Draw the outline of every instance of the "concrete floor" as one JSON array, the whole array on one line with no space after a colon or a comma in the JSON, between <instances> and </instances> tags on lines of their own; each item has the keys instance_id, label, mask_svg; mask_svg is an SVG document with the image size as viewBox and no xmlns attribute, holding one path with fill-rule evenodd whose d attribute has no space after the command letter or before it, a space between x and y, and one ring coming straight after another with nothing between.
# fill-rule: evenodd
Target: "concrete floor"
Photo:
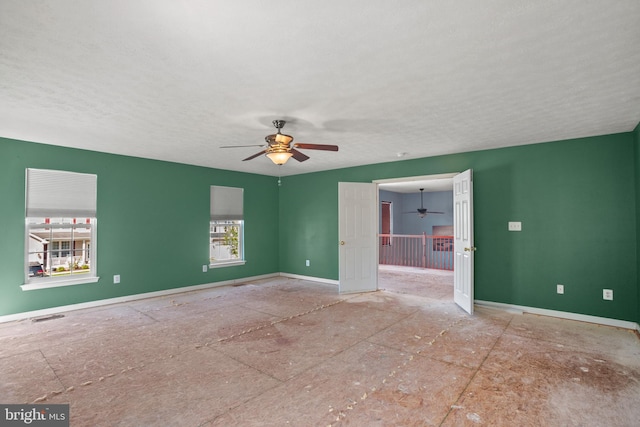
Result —
<instances>
[{"instance_id":1,"label":"concrete floor","mask_svg":"<svg viewBox=\"0 0 640 427\"><path fill-rule=\"evenodd\" d=\"M296 279L276 278L239 286L231 286L65 313L63 318L40 322L25 321L0 324L0 403L70 403L71 426L424 426L636 426L640 424L640 339L631 331L585 323L480 308L470 317L452 303L452 273L382 268L380 275L380 292L339 297L336 287Z\"/></svg>"}]
</instances>

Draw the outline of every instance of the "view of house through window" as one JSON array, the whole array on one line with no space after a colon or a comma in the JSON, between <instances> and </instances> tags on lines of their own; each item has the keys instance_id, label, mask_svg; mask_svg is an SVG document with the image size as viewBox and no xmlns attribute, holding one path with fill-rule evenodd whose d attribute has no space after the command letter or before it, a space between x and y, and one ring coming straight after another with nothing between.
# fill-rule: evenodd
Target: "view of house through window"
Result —
<instances>
[{"instance_id":1,"label":"view of house through window","mask_svg":"<svg viewBox=\"0 0 640 427\"><path fill-rule=\"evenodd\" d=\"M244 223L243 218L243 188L216 186L211 186L210 200L211 212L210 228L209 233L210 257L210 265L215 266L215 265L234 264L244 262L243 241L243 227Z\"/></svg>"},{"instance_id":2,"label":"view of house through window","mask_svg":"<svg viewBox=\"0 0 640 427\"><path fill-rule=\"evenodd\" d=\"M28 218L27 222L29 243L28 248L28 278L69 276L79 274L90 275L92 262L91 250L92 232L94 221L90 218Z\"/></svg>"}]
</instances>

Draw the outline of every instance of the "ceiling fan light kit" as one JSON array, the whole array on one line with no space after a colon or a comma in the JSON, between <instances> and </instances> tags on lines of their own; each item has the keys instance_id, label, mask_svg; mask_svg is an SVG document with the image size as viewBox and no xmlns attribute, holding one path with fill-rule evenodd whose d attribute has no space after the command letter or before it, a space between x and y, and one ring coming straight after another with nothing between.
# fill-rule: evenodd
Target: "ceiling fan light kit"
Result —
<instances>
[{"instance_id":1,"label":"ceiling fan light kit","mask_svg":"<svg viewBox=\"0 0 640 427\"><path fill-rule=\"evenodd\" d=\"M246 158L242 161L250 160L264 154L276 165L284 165L291 157L300 162L306 161L309 157L303 153L297 150L297 148L304 149L331 151L338 151L338 146L334 145L297 143L292 145L293 140L292 136L280 133L282 129L287 121L282 120L274 120L272 123L277 130L276 134L269 135L265 137L267 148L260 152ZM232 146L223 146L222 148L231 148ZM245 146L234 146L236 147L247 147Z\"/></svg>"},{"instance_id":2,"label":"ceiling fan light kit","mask_svg":"<svg viewBox=\"0 0 640 427\"><path fill-rule=\"evenodd\" d=\"M285 151L286 152L271 152L266 154L266 155L274 164L278 165L282 165L286 163L293 154Z\"/></svg>"}]
</instances>

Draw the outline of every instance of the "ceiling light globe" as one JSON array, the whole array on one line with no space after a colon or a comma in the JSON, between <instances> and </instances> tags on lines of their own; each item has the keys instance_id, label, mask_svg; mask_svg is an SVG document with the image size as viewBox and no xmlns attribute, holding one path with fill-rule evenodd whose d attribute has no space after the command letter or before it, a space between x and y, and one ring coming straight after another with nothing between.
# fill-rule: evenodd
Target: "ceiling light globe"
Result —
<instances>
[{"instance_id":1,"label":"ceiling light globe","mask_svg":"<svg viewBox=\"0 0 640 427\"><path fill-rule=\"evenodd\" d=\"M286 163L292 155L292 153L288 152L273 152L271 153L267 153L266 156L271 159L274 164L278 165L282 165Z\"/></svg>"}]
</instances>

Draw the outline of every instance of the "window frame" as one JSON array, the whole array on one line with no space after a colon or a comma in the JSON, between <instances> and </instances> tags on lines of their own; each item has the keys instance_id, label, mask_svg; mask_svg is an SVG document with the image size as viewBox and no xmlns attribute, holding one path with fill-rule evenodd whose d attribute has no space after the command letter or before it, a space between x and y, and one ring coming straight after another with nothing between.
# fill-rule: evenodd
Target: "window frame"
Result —
<instances>
[{"instance_id":1,"label":"window frame","mask_svg":"<svg viewBox=\"0 0 640 427\"><path fill-rule=\"evenodd\" d=\"M247 262L244 257L244 221L242 220L229 221L219 220L210 220L209 237L209 268L216 268L237 265L243 265ZM216 226L222 227L229 226L238 227L238 233L237 237L238 243L238 254L237 258L230 258L222 259L218 261L214 261L212 255L212 248L214 244L212 241L214 232L212 228Z\"/></svg>"},{"instance_id":2,"label":"window frame","mask_svg":"<svg viewBox=\"0 0 640 427\"><path fill-rule=\"evenodd\" d=\"M97 245L97 175L55 170L33 169L27 168L25 172L25 214L24 245L24 282L20 287L25 291L98 282ZM83 253L90 267L88 272L76 272L72 265L69 274L54 276L50 270L48 277L30 276L32 255L42 253L40 265L44 268L46 255L51 269L54 251L60 259L63 253L73 262L79 250L74 243L84 241L87 249ZM44 247L40 250L31 248L31 240L35 230L48 230L49 238L43 240L42 244L47 246L46 251ZM54 228L69 230L69 239L53 239ZM89 239L76 238L75 229L89 229ZM77 194L64 191L71 187ZM59 192L51 196L51 192Z\"/></svg>"},{"instance_id":3,"label":"window frame","mask_svg":"<svg viewBox=\"0 0 640 427\"><path fill-rule=\"evenodd\" d=\"M97 259L95 250L96 246L97 226L97 218L88 218L90 223L42 222L29 222L34 217L25 217L25 266L24 279L25 283L20 287L24 290L31 290L98 282L99 278L97 275ZM88 243L88 258L90 261L90 267L89 272L78 273L74 274L72 269L69 275L61 275L57 277L32 277L29 275L30 271L30 255L41 251L30 251L30 240L31 230L44 228L59 229L69 229L90 228ZM50 240L49 246L46 251L48 254L49 259L53 259L53 254L57 253L59 258L75 258L75 253L80 249L75 249L71 242L83 241L80 239L76 239L72 230L72 237L68 240ZM65 248L64 243L68 243L69 248ZM50 270L50 274L54 273Z\"/></svg>"},{"instance_id":4,"label":"window frame","mask_svg":"<svg viewBox=\"0 0 640 427\"><path fill-rule=\"evenodd\" d=\"M209 232L208 236L209 242L209 268L215 268L242 265L246 263L244 247L244 221L243 210L244 188L210 185L210 211ZM238 253L237 258L233 257L217 260L213 260L215 240L219 241L224 238L220 236L224 232L214 231L214 227L223 227L229 226L237 227L238 231L236 237L238 245Z\"/></svg>"}]
</instances>

